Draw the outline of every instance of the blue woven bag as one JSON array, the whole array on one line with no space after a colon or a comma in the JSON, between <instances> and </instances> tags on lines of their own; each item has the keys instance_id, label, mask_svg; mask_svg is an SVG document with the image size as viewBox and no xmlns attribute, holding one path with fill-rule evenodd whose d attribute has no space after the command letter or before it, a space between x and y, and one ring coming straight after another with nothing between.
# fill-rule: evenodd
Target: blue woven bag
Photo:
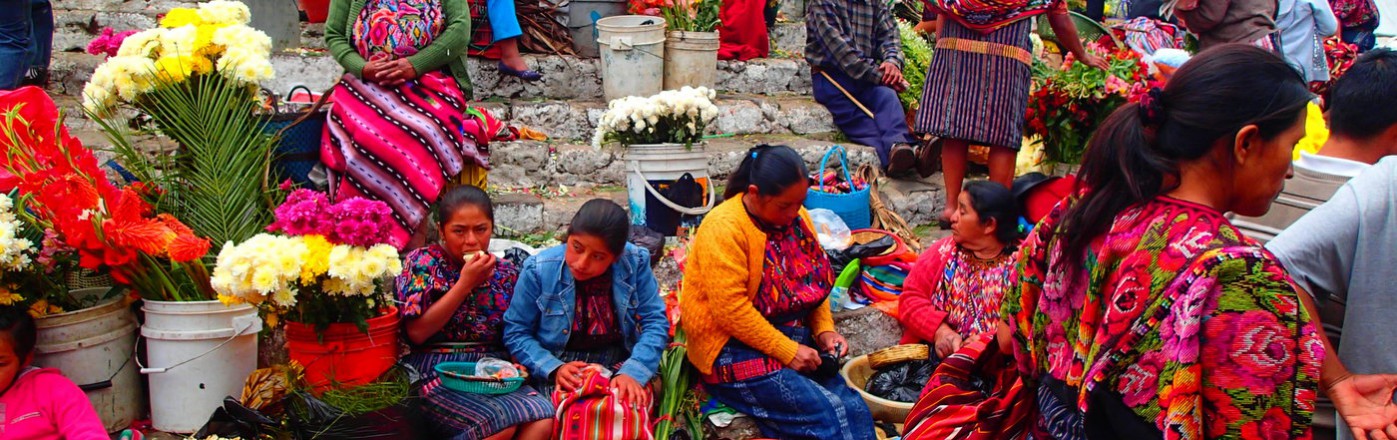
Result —
<instances>
[{"instance_id":1,"label":"blue woven bag","mask_svg":"<svg viewBox=\"0 0 1397 440\"><path fill-rule=\"evenodd\" d=\"M842 146L834 145L825 154L816 175L822 175L827 168L828 162L831 156L838 152L840 164L845 181L850 183L851 192L846 194L837 194L824 192L823 178L817 188L813 187L809 189L804 205L808 209L827 209L837 214L851 230L865 229L871 227L870 192L871 185L861 190L853 189L853 182L849 169L846 152Z\"/></svg>"}]
</instances>

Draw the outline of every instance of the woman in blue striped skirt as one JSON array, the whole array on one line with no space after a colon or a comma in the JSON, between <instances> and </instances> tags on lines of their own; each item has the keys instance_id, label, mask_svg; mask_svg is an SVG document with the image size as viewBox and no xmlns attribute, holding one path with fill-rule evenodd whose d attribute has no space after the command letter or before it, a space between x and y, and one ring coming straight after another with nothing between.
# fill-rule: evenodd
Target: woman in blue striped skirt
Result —
<instances>
[{"instance_id":1,"label":"woman in blue striped skirt","mask_svg":"<svg viewBox=\"0 0 1397 440\"><path fill-rule=\"evenodd\" d=\"M1018 9L1003 10L988 14L957 14L955 0L934 0L929 7L936 8L941 22L935 49L929 66L920 107L916 116L914 131L934 135L942 140L941 156L947 199L941 218L943 225L947 223L961 191L967 167L969 144L990 145L989 163L990 179L1009 187L1012 183L1016 154L1022 142L1024 121L1031 80L1031 46L1032 17L1040 13L1049 13L1049 21L1056 35L1062 36L1063 45L1082 62L1101 69L1107 66L1103 60L1084 51L1064 1L1060 0L1025 0L1013 6Z\"/></svg>"},{"instance_id":2,"label":"woman in blue striped skirt","mask_svg":"<svg viewBox=\"0 0 1397 440\"><path fill-rule=\"evenodd\" d=\"M403 272L396 280L396 293L406 332L413 352L403 360L424 375L416 384L423 397L423 410L430 422L435 438L466 439L548 439L552 433L553 407L549 399L527 386L509 394L497 396L459 392L443 387L433 368L437 363L452 361L474 362L484 357L509 359L502 342L503 317L512 297L519 270L509 262L497 259L485 252L493 231L493 207L487 195L476 187L461 186L448 191L440 200L437 213L440 224L441 242L408 253Z\"/></svg>"}]
</instances>

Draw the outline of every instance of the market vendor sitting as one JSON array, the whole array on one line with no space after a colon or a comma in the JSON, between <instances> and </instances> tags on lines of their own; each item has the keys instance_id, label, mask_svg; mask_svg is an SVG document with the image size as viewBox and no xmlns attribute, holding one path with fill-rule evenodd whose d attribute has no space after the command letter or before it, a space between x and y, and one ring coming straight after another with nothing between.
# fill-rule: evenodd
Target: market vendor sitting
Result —
<instances>
[{"instance_id":1,"label":"market vendor sitting","mask_svg":"<svg viewBox=\"0 0 1397 440\"><path fill-rule=\"evenodd\" d=\"M807 7L806 26L809 37L805 56L812 70L813 97L830 111L834 122L850 141L875 148L883 169L890 175L902 175L917 164L905 113L896 93L908 87L902 73L903 59L900 36L888 5L880 1L813 0Z\"/></svg>"},{"instance_id":2,"label":"market vendor sitting","mask_svg":"<svg viewBox=\"0 0 1397 440\"><path fill-rule=\"evenodd\" d=\"M723 404L755 418L765 437L788 439L874 440L873 418L864 400L828 367L834 367L834 358L822 362L821 352L831 356L847 354L849 344L835 329L828 300L835 276L803 205L809 186L807 169L801 156L789 147L763 145L749 150L727 185L726 201L709 213L695 233L686 264L680 301L681 323L688 338L688 359L699 372L706 391Z\"/></svg>"},{"instance_id":3,"label":"market vendor sitting","mask_svg":"<svg viewBox=\"0 0 1397 440\"><path fill-rule=\"evenodd\" d=\"M1011 192L998 183L989 181L974 181L965 185L951 218L952 235L936 242L923 253L909 274L899 301L899 318L905 329L903 343L931 343L938 358L943 358L960 349L962 342L976 335L995 331L999 320L1000 298L1014 281L1015 251L1020 238L1017 205Z\"/></svg>"},{"instance_id":4,"label":"market vendor sitting","mask_svg":"<svg viewBox=\"0 0 1397 440\"><path fill-rule=\"evenodd\" d=\"M477 362L486 357L508 359L502 339L505 312L514 293L519 270L506 260L495 258L486 252L494 227L494 207L485 192L475 187L461 185L446 192L436 207L441 242L412 251L406 256L403 274L396 279L396 295L406 335L413 351L402 361L426 376L419 384L423 401L422 407L435 438L470 439L548 439L552 432L553 404L528 386L504 395L493 396L455 391L444 387L433 368L441 362Z\"/></svg>"},{"instance_id":5,"label":"market vendor sitting","mask_svg":"<svg viewBox=\"0 0 1397 440\"><path fill-rule=\"evenodd\" d=\"M608 200L596 199L585 203L570 222L565 243L542 251L525 262L511 307L506 315L505 342L514 356L540 379L535 385L547 395L556 390L571 392L582 385L585 368L596 364L611 371L610 384L617 398L636 406L651 401L649 392L643 388L657 373L662 352L669 343L669 327L655 277L649 265L649 252L629 243L629 217L619 205Z\"/></svg>"}]
</instances>

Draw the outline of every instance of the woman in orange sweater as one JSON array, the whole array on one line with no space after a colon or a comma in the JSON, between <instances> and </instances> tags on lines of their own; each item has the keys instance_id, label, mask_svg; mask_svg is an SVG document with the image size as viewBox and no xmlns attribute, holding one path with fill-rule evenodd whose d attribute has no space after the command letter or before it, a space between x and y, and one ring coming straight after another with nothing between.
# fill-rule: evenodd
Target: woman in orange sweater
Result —
<instances>
[{"instance_id":1,"label":"woman in orange sweater","mask_svg":"<svg viewBox=\"0 0 1397 440\"><path fill-rule=\"evenodd\" d=\"M688 359L700 372L706 389L715 399L757 420L764 436L783 439L860 440L875 438L871 414L861 397L838 376L821 367L821 352L843 356L847 351L847 342L834 328L828 300L834 274L802 205L809 187L808 172L801 156L787 146L762 146L751 149L729 181L725 202L708 214L696 233L689 254L680 301L682 324L688 338Z\"/></svg>"}]
</instances>

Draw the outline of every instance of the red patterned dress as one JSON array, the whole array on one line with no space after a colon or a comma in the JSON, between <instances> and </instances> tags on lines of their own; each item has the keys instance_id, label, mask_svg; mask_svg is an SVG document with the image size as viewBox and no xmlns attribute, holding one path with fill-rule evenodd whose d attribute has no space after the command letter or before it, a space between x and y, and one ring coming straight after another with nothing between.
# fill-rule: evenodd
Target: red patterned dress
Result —
<instances>
[{"instance_id":1,"label":"red patterned dress","mask_svg":"<svg viewBox=\"0 0 1397 440\"><path fill-rule=\"evenodd\" d=\"M1118 213L1108 233L1088 246L1081 270L1074 272L1065 267L1059 230L1064 212L1061 207L1044 220L1020 249L1019 282L1004 295L1002 312L1013 328L1014 350L1019 371L1036 395L1040 415L1034 430L1038 438L1156 438L1179 439L1228 438L1307 438L1324 350L1312 321L1300 304L1289 276L1271 254L1246 238L1218 212L1202 205L1161 197Z\"/></svg>"}]
</instances>

